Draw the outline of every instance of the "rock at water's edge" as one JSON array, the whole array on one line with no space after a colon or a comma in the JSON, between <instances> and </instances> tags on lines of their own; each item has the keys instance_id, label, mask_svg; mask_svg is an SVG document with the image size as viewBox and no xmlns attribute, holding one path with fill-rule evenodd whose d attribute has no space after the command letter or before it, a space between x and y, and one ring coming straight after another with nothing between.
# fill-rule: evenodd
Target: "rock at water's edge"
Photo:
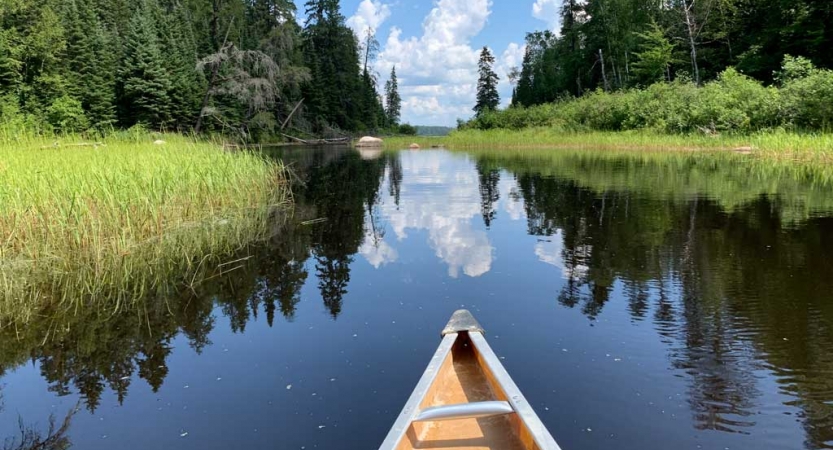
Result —
<instances>
[{"instance_id":1,"label":"rock at water's edge","mask_svg":"<svg viewBox=\"0 0 833 450\"><path fill-rule=\"evenodd\" d=\"M382 146L383 140L375 137L365 136L360 139L356 145L356 146L361 147L375 147Z\"/></svg>"}]
</instances>

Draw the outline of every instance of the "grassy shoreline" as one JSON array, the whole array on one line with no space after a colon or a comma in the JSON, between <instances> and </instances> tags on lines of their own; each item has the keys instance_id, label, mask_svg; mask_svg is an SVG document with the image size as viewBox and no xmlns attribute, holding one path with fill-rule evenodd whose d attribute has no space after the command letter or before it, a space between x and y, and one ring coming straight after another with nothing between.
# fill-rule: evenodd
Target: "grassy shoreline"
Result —
<instances>
[{"instance_id":1,"label":"grassy shoreline","mask_svg":"<svg viewBox=\"0 0 833 450\"><path fill-rule=\"evenodd\" d=\"M454 150L462 150L486 148L496 148L508 150L535 149L579 149L596 150L665 151L725 151L747 154L751 157L770 160L809 162L833 164L833 134L803 134L783 132L764 132L747 135L729 135L707 136L702 134L686 135L660 134L640 131L632 132L566 132L553 128L531 128L517 131L507 130L472 130L456 131L446 137L397 137L384 140L387 149L403 149L416 142L423 148L442 146Z\"/></svg>"},{"instance_id":2,"label":"grassy shoreline","mask_svg":"<svg viewBox=\"0 0 833 450\"><path fill-rule=\"evenodd\" d=\"M210 269L223 263L222 259L266 234L269 216L277 206L287 203L289 194L281 165L249 152L226 153L219 146L173 135L164 135L165 145L154 145L152 136L114 137L95 147L73 147L71 138L54 143L37 137L0 144L0 235L5 237L0 241L0 327L26 321L46 308L79 308L88 299L113 301L113 307L171 288L171 284L196 284Z\"/></svg>"}]
</instances>

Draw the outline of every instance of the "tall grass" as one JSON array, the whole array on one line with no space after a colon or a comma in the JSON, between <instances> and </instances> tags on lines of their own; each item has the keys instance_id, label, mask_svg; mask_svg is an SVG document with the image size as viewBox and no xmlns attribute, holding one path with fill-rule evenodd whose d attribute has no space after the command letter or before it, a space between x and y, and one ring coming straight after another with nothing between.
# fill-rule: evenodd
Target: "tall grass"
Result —
<instances>
[{"instance_id":1,"label":"tall grass","mask_svg":"<svg viewBox=\"0 0 833 450\"><path fill-rule=\"evenodd\" d=\"M281 166L250 153L229 153L213 145L175 136L165 136L165 145L154 145L151 137L116 135L97 147L52 146L53 141L41 137L0 135L0 327L25 322L49 308L83 308L85 300L108 300L115 309L152 291L164 292L175 279L179 283L196 283L207 266L221 264L221 256L231 254L265 233L268 216L275 207L288 201L288 190Z\"/></svg>"},{"instance_id":2,"label":"tall grass","mask_svg":"<svg viewBox=\"0 0 833 450\"><path fill-rule=\"evenodd\" d=\"M463 150L488 148L509 150L526 149L573 149L606 150L671 151L739 151L750 154L749 158L758 159L833 164L833 133L800 133L781 131L760 132L744 135L729 134L714 136L699 134L668 134L645 131L627 131L621 132L595 131L583 132L566 130L556 127L536 127L519 130L499 129L457 131L445 138L392 138L385 141L386 148L395 149L407 148L410 143L417 143L424 148L440 145L453 149Z\"/></svg>"}]
</instances>

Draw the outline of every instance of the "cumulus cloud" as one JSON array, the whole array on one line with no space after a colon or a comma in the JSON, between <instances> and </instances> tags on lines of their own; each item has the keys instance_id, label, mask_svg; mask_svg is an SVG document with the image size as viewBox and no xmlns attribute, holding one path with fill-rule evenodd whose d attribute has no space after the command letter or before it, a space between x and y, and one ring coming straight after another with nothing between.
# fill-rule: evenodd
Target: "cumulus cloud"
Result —
<instances>
[{"instance_id":1,"label":"cumulus cloud","mask_svg":"<svg viewBox=\"0 0 833 450\"><path fill-rule=\"evenodd\" d=\"M532 14L535 18L547 23L550 30L554 31L558 31L560 28L561 17L559 4L560 0L536 0L533 5Z\"/></svg>"},{"instance_id":2,"label":"cumulus cloud","mask_svg":"<svg viewBox=\"0 0 833 450\"><path fill-rule=\"evenodd\" d=\"M526 51L526 45L520 45L516 43L510 43L505 51L496 60L495 72L500 76L499 89L503 107L507 107L511 102L512 84L509 79L509 74L513 68L520 68Z\"/></svg>"},{"instance_id":3,"label":"cumulus cloud","mask_svg":"<svg viewBox=\"0 0 833 450\"><path fill-rule=\"evenodd\" d=\"M395 64L399 76L400 94L403 100L403 121L420 124L454 124L457 118L467 118L471 116L476 94L478 50L472 47L469 42L482 31L491 12L490 0L439 0L422 23L422 36L404 37L401 29L394 27L389 34L376 65L377 72L387 75Z\"/></svg>"},{"instance_id":4,"label":"cumulus cloud","mask_svg":"<svg viewBox=\"0 0 833 450\"><path fill-rule=\"evenodd\" d=\"M359 5L355 14L347 19L347 24L354 32L360 38L366 35L368 29L378 30L381 25L390 17L391 13L389 5L385 4L380 1L368 0L363 0Z\"/></svg>"}]
</instances>

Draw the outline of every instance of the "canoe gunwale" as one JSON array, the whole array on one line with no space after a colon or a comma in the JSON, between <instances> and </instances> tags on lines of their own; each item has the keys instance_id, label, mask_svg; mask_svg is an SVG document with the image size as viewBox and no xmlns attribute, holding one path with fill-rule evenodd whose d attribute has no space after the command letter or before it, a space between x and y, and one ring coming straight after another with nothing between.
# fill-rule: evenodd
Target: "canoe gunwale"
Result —
<instances>
[{"instance_id":1,"label":"canoe gunwale","mask_svg":"<svg viewBox=\"0 0 833 450\"><path fill-rule=\"evenodd\" d=\"M454 345L458 338L458 334L454 333L445 335L440 345L435 353L413 392L380 448L380 450L391 450L396 449L406 434L408 429L417 416L421 412L419 406L422 400L439 374L439 370L445 359L449 356Z\"/></svg>"},{"instance_id":2,"label":"canoe gunwale","mask_svg":"<svg viewBox=\"0 0 833 450\"><path fill-rule=\"evenodd\" d=\"M508 401L527 428L538 448L542 450L561 450L557 443L541 421L501 363L481 333L469 333L469 338L487 367L500 385L507 397Z\"/></svg>"}]
</instances>

